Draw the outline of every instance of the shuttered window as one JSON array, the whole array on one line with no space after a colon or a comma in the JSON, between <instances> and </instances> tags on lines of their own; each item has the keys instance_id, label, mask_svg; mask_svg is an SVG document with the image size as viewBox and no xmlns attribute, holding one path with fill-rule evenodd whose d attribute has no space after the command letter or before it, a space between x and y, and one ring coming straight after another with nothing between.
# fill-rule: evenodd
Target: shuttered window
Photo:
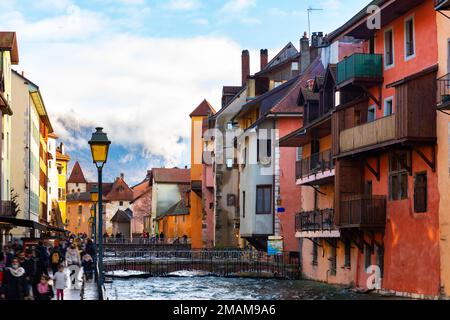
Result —
<instances>
[{"instance_id":1,"label":"shuttered window","mask_svg":"<svg viewBox=\"0 0 450 320\"><path fill-rule=\"evenodd\" d=\"M391 154L389 164L389 197L391 201L403 200L408 198L408 168L410 165L409 152L405 151L401 152L397 152L396 154Z\"/></svg>"},{"instance_id":2,"label":"shuttered window","mask_svg":"<svg viewBox=\"0 0 450 320\"><path fill-rule=\"evenodd\" d=\"M348 268L352 267L351 266L351 241L347 239L345 241L345 251L344 266Z\"/></svg>"},{"instance_id":3,"label":"shuttered window","mask_svg":"<svg viewBox=\"0 0 450 320\"><path fill-rule=\"evenodd\" d=\"M394 54L393 31L392 29L385 32L385 66L388 67L392 66L394 63Z\"/></svg>"},{"instance_id":4,"label":"shuttered window","mask_svg":"<svg viewBox=\"0 0 450 320\"><path fill-rule=\"evenodd\" d=\"M337 243L336 239L331 239L330 244L331 245L330 252L330 256L329 260L330 266L330 273L333 277L334 276L337 274Z\"/></svg>"},{"instance_id":5,"label":"shuttered window","mask_svg":"<svg viewBox=\"0 0 450 320\"><path fill-rule=\"evenodd\" d=\"M312 265L314 266L318 266L318 243L314 241L313 243L312 254Z\"/></svg>"},{"instance_id":6,"label":"shuttered window","mask_svg":"<svg viewBox=\"0 0 450 320\"><path fill-rule=\"evenodd\" d=\"M414 209L416 213L423 213L427 211L427 174L426 172L424 173L419 173L415 175L414 186Z\"/></svg>"},{"instance_id":7,"label":"shuttered window","mask_svg":"<svg viewBox=\"0 0 450 320\"><path fill-rule=\"evenodd\" d=\"M413 18L409 18L409 19L405 21L405 57L408 58L413 57L415 54L414 32L414 20Z\"/></svg>"}]
</instances>

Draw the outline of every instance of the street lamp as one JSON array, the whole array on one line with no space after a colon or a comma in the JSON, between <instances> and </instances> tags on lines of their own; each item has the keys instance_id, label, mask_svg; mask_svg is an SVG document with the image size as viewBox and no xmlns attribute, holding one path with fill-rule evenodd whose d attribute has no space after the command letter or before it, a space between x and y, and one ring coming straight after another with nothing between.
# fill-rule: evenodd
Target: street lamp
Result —
<instances>
[{"instance_id":1,"label":"street lamp","mask_svg":"<svg viewBox=\"0 0 450 320\"><path fill-rule=\"evenodd\" d=\"M93 202L93 204L91 208L92 230L92 238L95 250L95 253L93 257L92 256L95 265L96 265L97 259L97 251L98 253L97 244L97 238L98 240L97 233L97 219L96 214L99 195L98 194L98 187L93 187L90 193L91 197L91 202Z\"/></svg>"},{"instance_id":2,"label":"street lamp","mask_svg":"<svg viewBox=\"0 0 450 320\"><path fill-rule=\"evenodd\" d=\"M96 132L92 134L92 137L89 143L91 150L93 161L97 168L98 172L98 195L103 195L102 188L102 170L107 161L109 148L111 141L109 141L107 135L103 132L103 128L99 127L96 128ZM98 199L98 238L97 236L99 246L98 248L99 272L98 283L100 290L102 287L104 278L103 259L103 218L102 197L100 196Z\"/></svg>"}]
</instances>

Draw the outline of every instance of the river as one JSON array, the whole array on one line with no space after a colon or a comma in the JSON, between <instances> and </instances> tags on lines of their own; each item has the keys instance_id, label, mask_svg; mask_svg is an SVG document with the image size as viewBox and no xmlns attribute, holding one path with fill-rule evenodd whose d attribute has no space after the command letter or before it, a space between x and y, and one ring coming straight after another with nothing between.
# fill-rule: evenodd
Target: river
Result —
<instances>
[{"instance_id":1,"label":"river","mask_svg":"<svg viewBox=\"0 0 450 320\"><path fill-rule=\"evenodd\" d=\"M390 298L372 294L360 294L342 287L304 280L296 281L268 279L228 278L223 278L208 276L199 276L195 274L179 273L178 276L159 278L115 278L111 283L107 283L106 287L109 299L114 300L377 300Z\"/></svg>"}]
</instances>

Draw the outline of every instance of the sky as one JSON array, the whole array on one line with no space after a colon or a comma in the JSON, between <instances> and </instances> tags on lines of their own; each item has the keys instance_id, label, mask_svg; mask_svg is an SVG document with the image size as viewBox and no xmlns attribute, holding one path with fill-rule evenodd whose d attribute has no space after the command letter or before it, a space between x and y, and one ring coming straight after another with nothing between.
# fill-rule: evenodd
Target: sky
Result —
<instances>
[{"instance_id":1,"label":"sky","mask_svg":"<svg viewBox=\"0 0 450 320\"><path fill-rule=\"evenodd\" d=\"M89 180L95 179L95 169L92 164L87 142L96 126L104 127L113 143L105 174L107 180L112 180L122 172L131 185L144 179L147 170L156 167L190 166L190 112L206 98L216 110L220 109L222 85L239 85L241 81L241 50L250 49L252 74L258 71L259 49L266 48L271 58L290 41L298 48L299 39L308 28L307 8L323 9L311 13L311 31L330 32L339 27L366 5L368 1L350 0L105 0L0 0L0 31L17 31L19 47L20 64L13 67L39 86L55 132L65 144L72 158L71 165L79 160Z\"/></svg>"}]
</instances>

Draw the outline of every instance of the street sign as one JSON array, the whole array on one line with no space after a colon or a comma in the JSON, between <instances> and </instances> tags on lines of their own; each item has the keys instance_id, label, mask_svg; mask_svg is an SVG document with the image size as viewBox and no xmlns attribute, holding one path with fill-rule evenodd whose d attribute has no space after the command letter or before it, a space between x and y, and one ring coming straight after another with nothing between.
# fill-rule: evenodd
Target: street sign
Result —
<instances>
[{"instance_id":1,"label":"street sign","mask_svg":"<svg viewBox=\"0 0 450 320\"><path fill-rule=\"evenodd\" d=\"M278 208L277 211L279 213L285 213L286 211L286 209L284 208Z\"/></svg>"}]
</instances>

